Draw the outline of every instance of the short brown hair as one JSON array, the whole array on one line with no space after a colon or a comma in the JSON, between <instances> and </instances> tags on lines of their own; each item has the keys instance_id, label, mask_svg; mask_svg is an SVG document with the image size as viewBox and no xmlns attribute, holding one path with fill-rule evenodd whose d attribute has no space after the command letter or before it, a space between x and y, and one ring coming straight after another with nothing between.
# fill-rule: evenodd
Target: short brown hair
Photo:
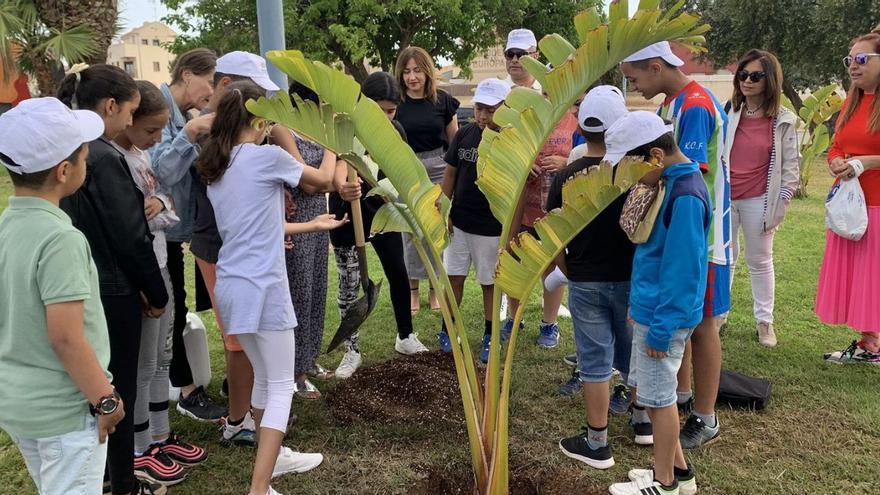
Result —
<instances>
[{"instance_id":1,"label":"short brown hair","mask_svg":"<svg viewBox=\"0 0 880 495\"><path fill-rule=\"evenodd\" d=\"M734 87L731 106L738 111L746 101L741 89L741 82L735 74L743 70L745 66L753 61L759 61L765 74L766 83L762 102L766 115L770 117L777 117L780 108L783 83L783 76L780 63L775 55L770 52L758 49L751 49L739 60L734 76Z\"/></svg>"},{"instance_id":2,"label":"short brown hair","mask_svg":"<svg viewBox=\"0 0 880 495\"><path fill-rule=\"evenodd\" d=\"M172 70L172 80L171 84L182 82L183 72L188 70L196 75L205 75L215 71L216 67L217 56L215 52L206 48L196 48L180 55L175 61Z\"/></svg>"},{"instance_id":3,"label":"short brown hair","mask_svg":"<svg viewBox=\"0 0 880 495\"><path fill-rule=\"evenodd\" d=\"M855 112L864 94L863 90L851 84L848 93L846 100L837 123L837 129L842 128L849 120ZM873 102L869 119L868 132L873 133L880 131L880 98L875 98ZM874 52L880 53L880 34L873 32L856 38L850 44L850 48L859 42L867 42L872 43ZM874 90L880 92L880 83Z\"/></svg>"},{"instance_id":4,"label":"short brown hair","mask_svg":"<svg viewBox=\"0 0 880 495\"><path fill-rule=\"evenodd\" d=\"M7 171L14 186L35 190L41 189L46 183L48 179L59 165L65 161L75 163L79 155L83 150L84 143L73 152L66 158L51 168L37 172L18 174L7 168ZM8 157L1 154L2 160L8 163L15 163Z\"/></svg>"},{"instance_id":5,"label":"short brown hair","mask_svg":"<svg viewBox=\"0 0 880 495\"><path fill-rule=\"evenodd\" d=\"M436 77L434 64L430 55L422 48L413 46L402 49L396 61L395 70L395 76L401 88L406 88L403 76L406 66L410 60L414 60L421 71L426 75L425 88L425 97L435 103L437 100L437 89L435 81Z\"/></svg>"}]
</instances>

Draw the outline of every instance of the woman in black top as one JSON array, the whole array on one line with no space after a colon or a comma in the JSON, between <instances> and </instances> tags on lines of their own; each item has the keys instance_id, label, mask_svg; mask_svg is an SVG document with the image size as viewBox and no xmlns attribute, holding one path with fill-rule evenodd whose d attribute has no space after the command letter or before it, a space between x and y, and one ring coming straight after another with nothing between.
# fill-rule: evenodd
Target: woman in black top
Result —
<instances>
[{"instance_id":1,"label":"woman in black top","mask_svg":"<svg viewBox=\"0 0 880 495\"><path fill-rule=\"evenodd\" d=\"M395 232L384 233L369 237L373 217L383 201L377 197L365 198L371 186L360 181L353 183L347 182L347 165L340 161L337 166L334 182L337 191L330 194L328 199L329 211L340 219L347 214L351 218L351 201L360 200L363 219L364 236L372 244L379 258L388 282L397 328L396 351L406 354L427 351L413 332L412 318L408 302L409 284L406 268L403 263L403 242L400 234ZM350 222L330 232L330 239L334 249L339 281L338 306L343 313L357 298L360 285L357 254L355 249L354 232L354 223ZM406 141L406 136L400 124L393 120L400 101L400 89L394 78L388 73L381 72L371 74L362 85L363 94L377 102ZM361 363L361 358L357 343L358 334L356 334L344 343L346 352L334 375L338 378L349 378Z\"/></svg>"},{"instance_id":2,"label":"woman in black top","mask_svg":"<svg viewBox=\"0 0 880 495\"><path fill-rule=\"evenodd\" d=\"M397 112L397 119L405 130L410 146L423 163L432 182L442 184L445 169L444 153L458 130L458 120L456 114L459 104L458 100L436 87L435 70L431 57L423 48L410 46L401 51L396 62L395 75L401 87L405 89L405 94ZM410 280L411 311L416 314L420 307L419 280L427 279L427 272L417 255L408 236L404 236L406 265ZM432 289L430 295L431 309L438 310L439 306Z\"/></svg>"}]
</instances>

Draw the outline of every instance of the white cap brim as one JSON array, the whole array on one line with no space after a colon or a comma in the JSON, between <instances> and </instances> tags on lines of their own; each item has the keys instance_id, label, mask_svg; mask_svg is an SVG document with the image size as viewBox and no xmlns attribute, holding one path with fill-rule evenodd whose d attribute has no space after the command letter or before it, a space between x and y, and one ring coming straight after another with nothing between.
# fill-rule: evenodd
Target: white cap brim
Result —
<instances>
[{"instance_id":1,"label":"white cap brim","mask_svg":"<svg viewBox=\"0 0 880 495\"><path fill-rule=\"evenodd\" d=\"M608 153L603 157L603 161L608 161L613 165L617 165L620 161L626 154L626 152L622 152L618 153Z\"/></svg>"},{"instance_id":2,"label":"white cap brim","mask_svg":"<svg viewBox=\"0 0 880 495\"><path fill-rule=\"evenodd\" d=\"M91 142L103 135L105 128L103 120L97 113L89 110L73 110L73 113L79 125L79 129L84 143Z\"/></svg>"},{"instance_id":3,"label":"white cap brim","mask_svg":"<svg viewBox=\"0 0 880 495\"><path fill-rule=\"evenodd\" d=\"M475 103L477 103L489 106L494 106L500 103L505 100L500 98L489 96L483 96L477 97L475 96L472 101Z\"/></svg>"},{"instance_id":4,"label":"white cap brim","mask_svg":"<svg viewBox=\"0 0 880 495\"><path fill-rule=\"evenodd\" d=\"M279 91L280 89L269 77L263 76L251 76L250 79L255 83L264 89L268 91Z\"/></svg>"}]
</instances>

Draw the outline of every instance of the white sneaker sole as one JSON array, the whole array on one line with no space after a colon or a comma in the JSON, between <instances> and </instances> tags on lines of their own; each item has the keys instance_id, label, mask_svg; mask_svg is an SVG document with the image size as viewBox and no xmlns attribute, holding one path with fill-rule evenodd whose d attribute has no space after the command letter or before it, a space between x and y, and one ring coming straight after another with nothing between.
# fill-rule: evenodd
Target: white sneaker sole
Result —
<instances>
[{"instance_id":1,"label":"white sneaker sole","mask_svg":"<svg viewBox=\"0 0 880 495\"><path fill-rule=\"evenodd\" d=\"M646 446L652 446L654 443L653 435L635 435L634 442L639 445Z\"/></svg>"},{"instance_id":2,"label":"white sneaker sole","mask_svg":"<svg viewBox=\"0 0 880 495\"><path fill-rule=\"evenodd\" d=\"M178 403L176 407L177 412L186 417L193 419L197 421L208 423L218 423L224 418L219 418L214 420L210 419L201 418L184 408Z\"/></svg>"},{"instance_id":3,"label":"white sneaker sole","mask_svg":"<svg viewBox=\"0 0 880 495\"><path fill-rule=\"evenodd\" d=\"M182 476L180 479L168 481L169 480L162 480L154 478L145 471L136 469L134 471L134 476L141 481L145 481L152 484L158 484L164 487L174 486L186 480L186 475Z\"/></svg>"},{"instance_id":4,"label":"white sneaker sole","mask_svg":"<svg viewBox=\"0 0 880 495\"><path fill-rule=\"evenodd\" d=\"M421 353L428 352L428 349L426 348L417 349L413 351L408 351L397 345L395 345L395 351L400 354L403 355L413 355Z\"/></svg>"},{"instance_id":5,"label":"white sneaker sole","mask_svg":"<svg viewBox=\"0 0 880 495\"><path fill-rule=\"evenodd\" d=\"M559 444L560 450L568 457L577 460L597 469L604 470L608 469L614 466L615 464L613 457L606 460L598 460L572 453L565 449L560 442Z\"/></svg>"},{"instance_id":6,"label":"white sneaker sole","mask_svg":"<svg viewBox=\"0 0 880 495\"><path fill-rule=\"evenodd\" d=\"M323 455L320 458L313 462L303 464L291 469L282 471L275 471L273 468L272 479L291 473L297 474L301 474L309 471L319 466L324 460Z\"/></svg>"},{"instance_id":7,"label":"white sneaker sole","mask_svg":"<svg viewBox=\"0 0 880 495\"><path fill-rule=\"evenodd\" d=\"M649 481L653 479L653 472L649 470L631 470L628 473L628 477L630 481L636 482L642 479ZM697 485L693 477L690 482L679 482L679 495L695 495L697 492Z\"/></svg>"}]
</instances>

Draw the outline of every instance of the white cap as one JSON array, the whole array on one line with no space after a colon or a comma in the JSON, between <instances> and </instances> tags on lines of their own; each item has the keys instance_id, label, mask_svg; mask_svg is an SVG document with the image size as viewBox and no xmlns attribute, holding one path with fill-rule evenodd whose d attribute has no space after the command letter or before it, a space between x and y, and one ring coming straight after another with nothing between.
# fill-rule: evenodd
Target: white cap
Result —
<instances>
[{"instance_id":1,"label":"white cap","mask_svg":"<svg viewBox=\"0 0 880 495\"><path fill-rule=\"evenodd\" d=\"M490 106L494 106L505 100L508 94L511 90L510 84L506 81L494 78L489 78L482 81L477 85L473 99L473 103L478 103Z\"/></svg>"},{"instance_id":2,"label":"white cap","mask_svg":"<svg viewBox=\"0 0 880 495\"><path fill-rule=\"evenodd\" d=\"M234 75L248 77L255 83L267 91L277 91L280 89L270 78L268 74L266 62L262 57L254 54L242 51L234 51L226 54L217 59L216 66L216 72L228 75Z\"/></svg>"},{"instance_id":3,"label":"white cap","mask_svg":"<svg viewBox=\"0 0 880 495\"><path fill-rule=\"evenodd\" d=\"M0 159L5 167L17 174L29 174L51 169L66 159L83 144L95 140L104 133L104 122L98 114L89 110L71 110L57 99L53 97L25 99L12 109L0 115L0 152L14 163L7 163L5 159Z\"/></svg>"},{"instance_id":4,"label":"white cap","mask_svg":"<svg viewBox=\"0 0 880 495\"><path fill-rule=\"evenodd\" d=\"M537 47L537 41L533 32L528 29L516 29L509 32L505 51L511 49L518 49L527 50Z\"/></svg>"},{"instance_id":5,"label":"white cap","mask_svg":"<svg viewBox=\"0 0 880 495\"><path fill-rule=\"evenodd\" d=\"M676 67L680 67L686 63L673 53L670 45L668 41L662 41L648 46L636 52L623 60L623 62L633 62L655 58L661 58L670 64Z\"/></svg>"},{"instance_id":6,"label":"white cap","mask_svg":"<svg viewBox=\"0 0 880 495\"><path fill-rule=\"evenodd\" d=\"M674 131L672 124L666 124L664 120L653 112L643 111L636 111L627 113L618 119L605 133L606 156L602 159L616 165L629 151L654 141L663 135Z\"/></svg>"},{"instance_id":7,"label":"white cap","mask_svg":"<svg viewBox=\"0 0 880 495\"><path fill-rule=\"evenodd\" d=\"M589 91L581 102L578 113L578 123L585 132L603 132L628 112L623 95L620 89L614 86L602 85L594 88ZM589 118L596 118L602 123L598 126L587 126L583 123Z\"/></svg>"}]
</instances>

